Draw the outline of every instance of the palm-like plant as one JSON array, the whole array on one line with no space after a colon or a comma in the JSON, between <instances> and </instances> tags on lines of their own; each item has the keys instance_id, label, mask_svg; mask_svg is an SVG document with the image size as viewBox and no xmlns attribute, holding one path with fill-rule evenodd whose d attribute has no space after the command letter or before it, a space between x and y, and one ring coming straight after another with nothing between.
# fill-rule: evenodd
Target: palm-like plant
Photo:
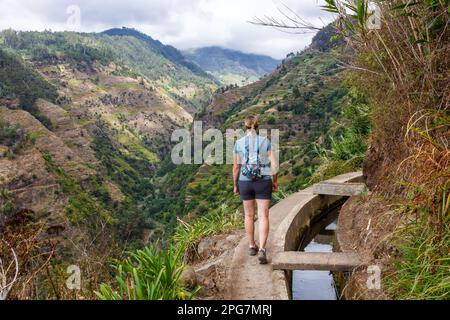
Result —
<instances>
[{"instance_id":1,"label":"palm-like plant","mask_svg":"<svg viewBox=\"0 0 450 320\"><path fill-rule=\"evenodd\" d=\"M96 293L99 298L105 300L181 300L192 299L198 290L188 292L185 287L181 284L180 279L184 269L180 259L181 255L181 250L175 250L173 247L166 250L160 250L157 244L130 254L129 258L122 262L118 262L115 266L116 270L116 284L115 288L107 284L100 285L100 291Z\"/></svg>"}]
</instances>

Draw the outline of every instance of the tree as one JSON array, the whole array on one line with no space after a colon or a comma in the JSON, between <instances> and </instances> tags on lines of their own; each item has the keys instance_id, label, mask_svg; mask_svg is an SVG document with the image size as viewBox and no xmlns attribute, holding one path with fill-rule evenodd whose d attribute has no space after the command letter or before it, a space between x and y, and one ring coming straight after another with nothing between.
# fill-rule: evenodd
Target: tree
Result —
<instances>
[{"instance_id":1,"label":"tree","mask_svg":"<svg viewBox=\"0 0 450 320\"><path fill-rule=\"evenodd\" d=\"M12 29L8 29L2 32L5 39L5 44L9 47L13 49L18 49L20 45L20 41L21 42L18 34L17 31L16 31Z\"/></svg>"}]
</instances>

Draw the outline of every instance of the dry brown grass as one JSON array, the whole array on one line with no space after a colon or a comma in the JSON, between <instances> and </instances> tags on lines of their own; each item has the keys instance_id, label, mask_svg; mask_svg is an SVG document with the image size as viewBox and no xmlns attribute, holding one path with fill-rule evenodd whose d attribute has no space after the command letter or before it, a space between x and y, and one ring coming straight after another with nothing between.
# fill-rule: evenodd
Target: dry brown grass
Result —
<instances>
[{"instance_id":1,"label":"dry brown grass","mask_svg":"<svg viewBox=\"0 0 450 320\"><path fill-rule=\"evenodd\" d=\"M448 11L448 1L415 1L389 0L377 1L382 11L382 22L380 30L368 30L357 23L349 27L347 15L341 13L337 24L341 34L356 53L356 57L349 57L349 68L353 69L355 82L368 98L372 107L372 133L370 147L364 165L364 171L368 186L392 206L397 219L387 241L400 250L394 260L396 264L389 267L388 285L389 293L398 298L424 299L429 298L437 299L449 296L448 275L448 255L450 188L450 152L449 148L450 132L450 21ZM334 1L340 3L358 3L362 1Z\"/></svg>"},{"instance_id":2,"label":"dry brown grass","mask_svg":"<svg viewBox=\"0 0 450 320\"><path fill-rule=\"evenodd\" d=\"M348 16L340 15L337 25L338 29L356 53L356 58L352 58L350 68L355 68L354 77L360 88L369 99L372 107L373 130L370 149L365 164L365 168L369 186L389 197L406 197L412 192L417 195L416 202L426 203L437 210L442 202L442 192L448 187L446 184L450 178L449 140L450 136L450 119L449 115L450 103L450 21L446 1L415 1L392 0L388 1L374 1L381 7L382 13L381 30L369 30L357 24L351 32L345 22ZM357 1L335 1L340 3Z\"/></svg>"}]
</instances>

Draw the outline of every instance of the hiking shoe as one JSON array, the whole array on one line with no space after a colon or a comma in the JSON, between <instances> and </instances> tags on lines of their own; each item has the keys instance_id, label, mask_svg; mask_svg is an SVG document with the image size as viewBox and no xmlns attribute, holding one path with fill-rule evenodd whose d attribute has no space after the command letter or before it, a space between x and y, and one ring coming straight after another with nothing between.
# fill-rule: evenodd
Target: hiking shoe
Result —
<instances>
[{"instance_id":1,"label":"hiking shoe","mask_svg":"<svg viewBox=\"0 0 450 320\"><path fill-rule=\"evenodd\" d=\"M258 253L258 259L261 265L262 264L267 264L268 260L267 262L266 250L264 249L260 249Z\"/></svg>"},{"instance_id":2,"label":"hiking shoe","mask_svg":"<svg viewBox=\"0 0 450 320\"><path fill-rule=\"evenodd\" d=\"M249 255L252 256L256 256L258 252L259 248L256 246L252 247L249 247Z\"/></svg>"}]
</instances>

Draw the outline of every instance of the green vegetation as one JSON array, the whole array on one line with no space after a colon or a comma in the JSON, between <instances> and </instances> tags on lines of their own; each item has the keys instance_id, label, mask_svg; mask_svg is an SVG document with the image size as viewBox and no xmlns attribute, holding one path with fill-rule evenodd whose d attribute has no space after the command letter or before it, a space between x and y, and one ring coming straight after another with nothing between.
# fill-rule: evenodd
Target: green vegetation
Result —
<instances>
[{"instance_id":1,"label":"green vegetation","mask_svg":"<svg viewBox=\"0 0 450 320\"><path fill-rule=\"evenodd\" d=\"M99 292L96 293L100 299L105 300L181 300L192 299L197 291L189 292L184 288L180 281L183 270L181 262L181 251L171 248L164 250L160 250L157 243L152 246L142 249L130 254L128 258L121 262L119 262L115 265L116 273L116 289L107 284L102 284Z\"/></svg>"},{"instance_id":2,"label":"green vegetation","mask_svg":"<svg viewBox=\"0 0 450 320\"><path fill-rule=\"evenodd\" d=\"M38 109L33 105L38 98L46 99L50 101L55 101L58 95L55 88L41 77L37 72L24 65L20 57L9 50L5 50L0 47L0 99L13 100L18 100L22 108L35 116L42 124L48 128L52 127L51 121L46 117L40 113Z\"/></svg>"},{"instance_id":3,"label":"green vegetation","mask_svg":"<svg viewBox=\"0 0 450 320\"><path fill-rule=\"evenodd\" d=\"M280 189L274 196L274 202L315 182L364 167L369 187L375 187L373 196L398 209L395 213L399 221L392 236L394 262L385 278L385 289L395 299L449 299L449 213L448 90L448 80L443 74L448 68L448 2L439 0L408 2L393 0L383 1L383 29L370 31L365 27L369 13L366 1L326 0L325 10L340 14L340 19L317 34L310 48L283 61L272 74L248 87L238 88L233 82L255 80L276 67L277 61L216 48L199 49L185 54L210 72L222 76L222 81L233 84L216 91L219 103L197 115L225 129L242 127L242 120L250 114L259 116L262 128L281 129ZM41 153L48 169L62 189L59 200L67 201L64 211L75 233L95 241L99 232L110 233L108 240L116 241L131 251L125 259L114 261L116 280L110 283L105 276L97 294L100 299L194 299L197 289L187 290L180 280L184 265L195 260L199 241L205 237L242 227L239 198L232 194L231 166L173 165L167 157L165 139L149 137L144 142L137 132L138 119L135 124L136 132L125 132L129 111L115 113L123 128L120 132L101 121L79 115L85 110L68 110L69 115L77 114L84 127L80 135L88 134L99 163L89 167L98 173L80 181L60 167L48 152ZM0 102L10 107L19 107L29 112L50 130L55 125L36 108L35 101L40 98L53 102L70 101L71 97L59 100L56 88L42 77L64 69L67 73L79 71L92 77L87 80L69 79L68 86L96 85L98 90L109 90L107 75L96 73L102 66L115 76L131 77L138 80L112 84L113 90L150 90L159 98L168 96L192 113L202 109L217 88L217 82L174 49L132 29L114 29L102 34L81 34L70 32L18 32L11 30L0 31ZM18 127L0 120L0 156L13 157L41 133L27 135ZM2 214L13 214L16 208L12 194L1 186ZM149 242L161 239L160 243L141 250L144 228L151 231ZM355 68L344 74L338 58L342 52L354 58L344 60ZM341 46L344 37L350 42L352 52ZM91 256L105 249L96 245Z\"/></svg>"},{"instance_id":4,"label":"green vegetation","mask_svg":"<svg viewBox=\"0 0 450 320\"><path fill-rule=\"evenodd\" d=\"M198 76L207 77L209 76L200 68L195 64L191 62L186 60L182 53L175 48L171 46L167 45L163 45L160 41L152 39L153 38L134 29L124 27L120 29L116 28L105 31L102 33L111 36L120 36L133 37L140 40L144 42L148 45L156 52L161 55L165 58L178 65L184 67L188 69Z\"/></svg>"},{"instance_id":5,"label":"green vegetation","mask_svg":"<svg viewBox=\"0 0 450 320\"><path fill-rule=\"evenodd\" d=\"M45 161L48 171L56 176L58 182L61 186L63 192L69 196L68 203L65 210L70 222L74 224L82 224L92 228L97 225L96 221L99 219L107 224L113 224L116 222L110 213L100 206L94 198L61 168L55 164L51 155L47 152L42 155Z\"/></svg>"},{"instance_id":6,"label":"green vegetation","mask_svg":"<svg viewBox=\"0 0 450 320\"><path fill-rule=\"evenodd\" d=\"M73 68L83 71L92 71L95 62L107 66L113 61L118 67L114 74L143 79L144 77L152 81L156 81L160 87L184 107L199 109L210 99L213 91L217 86L216 81L197 66L185 60L183 56L175 49L169 46L165 46L149 37L134 30L126 29L125 33L107 35L107 33L101 34L82 34L71 32L20 32L12 30L7 30L0 32L0 63L2 59L2 51L14 52L16 58L36 61L40 64L69 63ZM55 100L57 96L53 87L48 88L30 76L31 81L14 81L19 79L12 79L11 83L21 86L36 83L37 91L31 86L31 92L26 88L17 88L16 93L26 94L26 106L31 107L35 100L35 95L51 101ZM185 96L179 91L194 85L196 93L192 96ZM10 69L5 67L5 74L16 74L21 77L22 72L9 72L18 68L13 64ZM0 79L2 79L2 73L0 68ZM37 72L32 74L37 77Z\"/></svg>"},{"instance_id":7,"label":"green vegetation","mask_svg":"<svg viewBox=\"0 0 450 320\"><path fill-rule=\"evenodd\" d=\"M391 270L391 274L388 275L385 280L388 292L395 299L432 300L430 299L446 300L450 299L450 280L449 276L450 258L448 255L448 249L450 246L450 228L448 211L450 204L450 198L444 190L442 197L442 207L439 213L443 220L443 230L439 233L431 226L427 223L427 218L430 213L429 208L423 207L417 208L414 204L401 208L402 214L410 218L410 222L402 226L396 232L393 237L394 242L399 251L398 257L395 261L395 270ZM419 218L414 217L416 211L420 213ZM450 185L447 185L448 192Z\"/></svg>"},{"instance_id":8,"label":"green vegetation","mask_svg":"<svg viewBox=\"0 0 450 320\"><path fill-rule=\"evenodd\" d=\"M122 261L118 261L114 265L116 275L114 284L102 284L97 294L100 299L107 300L180 300L193 299L200 288L198 287L190 290L183 285L180 279L184 269L184 263L196 258L198 241L208 236L225 233L241 227L243 222L242 214L237 211L232 212L224 205L218 209L213 210L206 216L200 218L190 223L181 220L172 238L174 242L162 250L157 243L144 249L129 253L129 257Z\"/></svg>"},{"instance_id":9,"label":"green vegetation","mask_svg":"<svg viewBox=\"0 0 450 320\"><path fill-rule=\"evenodd\" d=\"M335 133L330 136L325 147L317 146L317 151L320 157L322 163L316 170L311 178L311 182L317 182L325 180L344 173L361 170L367 147L367 142L371 128L369 106L366 98L354 88L346 95L347 105L343 108L341 121L345 121L344 125L336 123L329 131Z\"/></svg>"},{"instance_id":10,"label":"green vegetation","mask_svg":"<svg viewBox=\"0 0 450 320\"><path fill-rule=\"evenodd\" d=\"M194 259L197 253L197 245L202 239L208 236L226 233L243 227L243 215L238 209L230 209L227 205L224 205L212 210L206 215L197 219L190 223L182 221L181 220L172 238L176 246L181 249L184 255L184 259L187 261Z\"/></svg>"},{"instance_id":11,"label":"green vegetation","mask_svg":"<svg viewBox=\"0 0 450 320\"><path fill-rule=\"evenodd\" d=\"M52 157L48 152L44 152L43 155L48 171L54 175L63 192L68 198L65 212L69 220L72 224L84 227L89 231L91 236L96 236L99 231L98 228L104 228L103 224L108 227L113 233L115 240L132 248L136 246L141 237L143 228L146 226L144 218L139 210L136 202L127 197L122 202L113 201L105 185L105 180L104 175L99 174L91 177L81 185L62 168L56 165Z\"/></svg>"},{"instance_id":12,"label":"green vegetation","mask_svg":"<svg viewBox=\"0 0 450 320\"><path fill-rule=\"evenodd\" d=\"M25 146L29 139L25 133L19 127L10 124L4 121L0 120L0 145L3 145L7 147L7 151L2 155L0 152L0 156L6 156L12 158Z\"/></svg>"},{"instance_id":13,"label":"green vegetation","mask_svg":"<svg viewBox=\"0 0 450 320\"><path fill-rule=\"evenodd\" d=\"M96 60L103 64L107 64L112 61L113 57L112 53L106 47L97 46L81 35L71 32L63 32L55 33L47 31L43 32L19 32L12 30L5 30L0 35L4 40L6 46L19 52L26 53L28 57L37 60L42 60L46 61L54 59L66 58L78 64L78 66L91 66Z\"/></svg>"},{"instance_id":14,"label":"green vegetation","mask_svg":"<svg viewBox=\"0 0 450 320\"><path fill-rule=\"evenodd\" d=\"M165 230L164 234L168 237L177 225L177 216L183 216L195 208L195 207L186 201L186 189L188 185L193 179L199 167L198 165L181 165L177 166L172 163L170 159L164 161L156 174L157 179L155 179L154 184L155 191L152 197L147 198L144 204L144 211L146 216L154 218L165 226Z\"/></svg>"},{"instance_id":15,"label":"green vegetation","mask_svg":"<svg viewBox=\"0 0 450 320\"><path fill-rule=\"evenodd\" d=\"M450 32L448 28L449 20L448 1L435 0L425 1L402 1L396 0L384 1L381 6L382 26L378 31L368 30L366 22L370 15L367 1L326 0L325 10L339 14L340 18L335 24L340 36L346 39L355 52L351 63L356 71L352 72L355 86L366 97L371 109L371 146L364 163L367 185L374 190L374 198L380 198L390 206L398 208L392 223L394 244L399 253L394 259L390 275L384 279L385 288L392 297L406 299L448 299L450 291L448 250L449 246L449 198L448 193L450 174L448 131L450 124L447 95L449 82L447 73ZM350 149L346 143L338 147L339 155L345 155ZM356 137L348 135L348 142Z\"/></svg>"},{"instance_id":16,"label":"green vegetation","mask_svg":"<svg viewBox=\"0 0 450 320\"><path fill-rule=\"evenodd\" d=\"M107 133L106 128L102 123L98 123L98 127L94 132L94 139L93 144L97 157L103 164L109 177L120 186L123 193L129 196L136 201L142 201L146 196L150 195L153 189L149 179L152 173L148 167L148 158L135 159L123 154L116 146Z\"/></svg>"},{"instance_id":17,"label":"green vegetation","mask_svg":"<svg viewBox=\"0 0 450 320\"><path fill-rule=\"evenodd\" d=\"M35 71L24 65L20 57L9 50L1 49L0 47L0 98L9 99L18 99L22 107L30 109L38 98L42 98L53 102L57 97L56 88L51 85L47 82Z\"/></svg>"},{"instance_id":18,"label":"green vegetation","mask_svg":"<svg viewBox=\"0 0 450 320\"><path fill-rule=\"evenodd\" d=\"M266 56L250 54L246 54L241 52L217 47L206 47L184 51L185 56L206 71L212 74L225 85L235 84L244 85L256 80L263 76L271 73L276 68L280 61L274 59Z\"/></svg>"}]
</instances>

